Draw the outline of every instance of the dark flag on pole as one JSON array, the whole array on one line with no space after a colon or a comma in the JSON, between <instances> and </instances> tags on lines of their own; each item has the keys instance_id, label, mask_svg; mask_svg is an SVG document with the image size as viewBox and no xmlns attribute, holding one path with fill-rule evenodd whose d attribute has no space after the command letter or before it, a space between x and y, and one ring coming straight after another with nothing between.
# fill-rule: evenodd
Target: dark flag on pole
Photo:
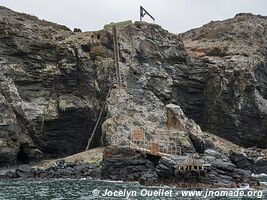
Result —
<instances>
[{"instance_id":1,"label":"dark flag on pole","mask_svg":"<svg viewBox=\"0 0 267 200\"><path fill-rule=\"evenodd\" d=\"M142 18L146 15L148 15L154 22L155 20L155 18L149 13L141 6L140 7L140 21L142 21Z\"/></svg>"}]
</instances>

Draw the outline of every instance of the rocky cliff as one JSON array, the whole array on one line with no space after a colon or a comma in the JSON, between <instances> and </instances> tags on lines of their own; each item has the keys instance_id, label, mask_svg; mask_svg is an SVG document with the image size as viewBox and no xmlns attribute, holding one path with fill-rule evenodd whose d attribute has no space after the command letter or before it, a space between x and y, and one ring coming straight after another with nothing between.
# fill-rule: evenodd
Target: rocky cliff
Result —
<instances>
[{"instance_id":1,"label":"rocky cliff","mask_svg":"<svg viewBox=\"0 0 267 200\"><path fill-rule=\"evenodd\" d=\"M125 26L118 27L118 34L122 87L114 87L116 75L114 65L112 29L108 27L97 32L73 32L66 27L42 20L29 15L17 13L3 7L0 7L0 114L0 165L34 161L48 157L59 157L83 151L86 147L88 139L91 135L102 107L106 105L95 135L91 147L112 144L127 144L132 130L136 128L144 130L147 138L151 140L159 139L179 144L185 153L202 153L209 148L217 148L204 131L208 131L245 147L267 148L266 97L266 35L267 17L242 14L232 19L221 22L212 22L201 28L179 35L172 34L157 25L139 22Z\"/></svg>"},{"instance_id":2,"label":"rocky cliff","mask_svg":"<svg viewBox=\"0 0 267 200\"><path fill-rule=\"evenodd\" d=\"M190 55L205 62L208 68L207 77L204 89L204 97L205 101L202 118L199 122L202 126L202 128L243 146L247 147L256 146L262 148L267 148L267 125L266 76L267 52L267 17L260 16L249 14L237 14L234 18L223 21L211 22L200 28L192 30L180 35Z\"/></svg>"},{"instance_id":3,"label":"rocky cliff","mask_svg":"<svg viewBox=\"0 0 267 200\"><path fill-rule=\"evenodd\" d=\"M70 36L76 35L66 27L38 19L29 15L16 13L8 9L0 7L0 63L0 83L1 87L0 98L1 111L0 116L0 163L4 164L8 163L13 164L17 162L25 162L52 156L61 156L81 151L85 149L87 141L93 128L107 89L107 78L105 73L100 73L101 69L94 62L93 55L89 55L81 44L73 44ZM83 39L95 37L97 40L98 34L94 33L88 33ZM93 145L98 146L100 142L96 139ZM107 53L106 56L111 57L112 54ZM96 85L101 82L99 87Z\"/></svg>"}]
</instances>

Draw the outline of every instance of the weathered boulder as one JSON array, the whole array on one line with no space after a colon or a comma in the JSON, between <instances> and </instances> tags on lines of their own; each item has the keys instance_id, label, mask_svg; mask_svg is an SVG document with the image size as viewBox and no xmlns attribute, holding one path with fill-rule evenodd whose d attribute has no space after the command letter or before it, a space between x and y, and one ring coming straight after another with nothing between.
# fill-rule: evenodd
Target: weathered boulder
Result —
<instances>
[{"instance_id":1,"label":"weathered boulder","mask_svg":"<svg viewBox=\"0 0 267 200\"><path fill-rule=\"evenodd\" d=\"M174 173L175 175L174 168L176 163L174 163L176 162L172 160L174 159L166 158L161 158L158 163L158 164L156 168L158 174L161 179L170 179L174 178Z\"/></svg>"},{"instance_id":2,"label":"weathered boulder","mask_svg":"<svg viewBox=\"0 0 267 200\"><path fill-rule=\"evenodd\" d=\"M262 159L258 159L255 163L255 172L258 173L263 173L267 174L267 159L265 158L260 158Z\"/></svg>"},{"instance_id":3,"label":"weathered boulder","mask_svg":"<svg viewBox=\"0 0 267 200\"><path fill-rule=\"evenodd\" d=\"M231 151L229 157L233 163L238 167L236 168L239 168L247 170L254 171L254 162L253 160L248 158L246 155L239 153L238 153Z\"/></svg>"},{"instance_id":4,"label":"weathered boulder","mask_svg":"<svg viewBox=\"0 0 267 200\"><path fill-rule=\"evenodd\" d=\"M27 178L31 175L32 167L29 165L23 165L19 166L16 170L16 176L20 178Z\"/></svg>"},{"instance_id":5,"label":"weathered boulder","mask_svg":"<svg viewBox=\"0 0 267 200\"><path fill-rule=\"evenodd\" d=\"M10 169L4 169L0 170L0 179L10 179L17 178L16 169L14 168Z\"/></svg>"},{"instance_id":6,"label":"weathered boulder","mask_svg":"<svg viewBox=\"0 0 267 200\"><path fill-rule=\"evenodd\" d=\"M136 151L129 148L106 147L104 151L102 169L102 177L106 179L116 180L133 181L139 181L143 183L152 183L158 181L158 175L156 172L153 162L146 158L146 154L138 153Z\"/></svg>"},{"instance_id":7,"label":"weathered boulder","mask_svg":"<svg viewBox=\"0 0 267 200\"><path fill-rule=\"evenodd\" d=\"M0 169L0 179L5 179L26 178L38 178L36 179L43 178L81 178L100 179L101 177L101 169L99 165L87 163L72 163L66 162L62 160L55 162L54 165L53 165L46 168L35 166L25 165L21 165L16 168L12 169Z\"/></svg>"}]
</instances>

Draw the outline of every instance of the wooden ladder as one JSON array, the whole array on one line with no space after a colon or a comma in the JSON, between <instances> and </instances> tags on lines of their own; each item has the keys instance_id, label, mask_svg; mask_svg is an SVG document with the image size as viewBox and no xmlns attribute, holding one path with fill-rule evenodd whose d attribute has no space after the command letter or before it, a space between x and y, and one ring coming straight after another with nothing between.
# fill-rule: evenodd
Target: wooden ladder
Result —
<instances>
[{"instance_id":1,"label":"wooden ladder","mask_svg":"<svg viewBox=\"0 0 267 200\"><path fill-rule=\"evenodd\" d=\"M119 86L123 85L122 84L120 69L119 62L119 48L117 34L117 30L116 26L113 26L113 36L114 52L114 60L116 72L116 81Z\"/></svg>"}]
</instances>

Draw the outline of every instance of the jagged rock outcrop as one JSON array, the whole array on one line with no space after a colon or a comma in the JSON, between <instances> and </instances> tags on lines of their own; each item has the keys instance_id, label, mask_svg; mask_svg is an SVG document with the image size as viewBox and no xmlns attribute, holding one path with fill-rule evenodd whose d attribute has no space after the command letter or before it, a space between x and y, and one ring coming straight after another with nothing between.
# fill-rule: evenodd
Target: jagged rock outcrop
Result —
<instances>
[{"instance_id":1,"label":"jagged rock outcrop","mask_svg":"<svg viewBox=\"0 0 267 200\"><path fill-rule=\"evenodd\" d=\"M107 101L107 119L103 125L103 133L107 139L106 143L109 144L125 145L130 138L131 132L135 129L139 129L143 130L147 139L151 141L159 140L173 142L180 145L185 152L195 152L195 148L190 139L189 134L196 134L201 133L201 129L193 120L189 120L178 105L185 105L189 110L198 104L203 104L201 97L203 91L196 91L202 83L204 78L199 78L195 76L196 73L205 74L206 69L204 64L189 57L186 52L183 45L176 35L168 33L159 26L137 22L130 26L118 30L118 38L120 46L121 60L120 65L122 77L122 86L116 89L112 89ZM203 106L191 111L193 116L198 117ZM187 104L190 97L191 105ZM191 96L194 92L195 97ZM112 31L108 29L105 31ZM171 123L177 123L172 125Z\"/></svg>"},{"instance_id":2,"label":"jagged rock outcrop","mask_svg":"<svg viewBox=\"0 0 267 200\"><path fill-rule=\"evenodd\" d=\"M201 120L196 122L200 123L202 128L234 142L235 143L246 147L255 146L263 148L267 148L267 121L266 80L267 48L267 17L250 14L237 14L234 18L223 21L214 21L207 24L200 28L192 30L180 35L190 55L194 57L202 60L208 65L207 80L204 89L205 108L203 110L203 116ZM188 113L185 108L185 113Z\"/></svg>"},{"instance_id":3,"label":"jagged rock outcrop","mask_svg":"<svg viewBox=\"0 0 267 200\"><path fill-rule=\"evenodd\" d=\"M156 167L154 162L157 162L158 158L153 158L153 157L149 160L145 154L135 152L135 151L129 148L108 147L104 151L103 156L102 177L105 179L117 180L130 181L138 181L142 182L143 181L152 183L158 181L158 175L156 171Z\"/></svg>"},{"instance_id":4,"label":"jagged rock outcrop","mask_svg":"<svg viewBox=\"0 0 267 200\"><path fill-rule=\"evenodd\" d=\"M264 63L266 62L266 18L252 15L241 15L225 22L214 22L204 27L179 36L170 33L157 25L139 22L118 28L118 35L122 86L116 85L113 50L113 33L110 27L94 32L74 32L63 26L41 20L29 15L16 13L0 6L0 166L5 165L38 160L47 157L59 157L83 151L93 130L101 109L106 106L90 147L116 143L124 146L130 138L131 131L135 128L143 129L148 140L162 140L180 145L185 153L204 153L210 148L217 148L202 130L208 130L244 146L266 147L266 112ZM138 161L153 170L142 175L142 181L156 176L154 165L139 155ZM115 176L119 175L120 163L114 163ZM264 169L265 158L257 163L260 169ZM232 181L234 169L228 170L228 163L225 170L232 171L228 175ZM257 22L256 31L251 31L252 22ZM233 28L224 30L224 24ZM214 32L209 31L211 25ZM204 33L207 28L209 34Z\"/></svg>"}]
</instances>

